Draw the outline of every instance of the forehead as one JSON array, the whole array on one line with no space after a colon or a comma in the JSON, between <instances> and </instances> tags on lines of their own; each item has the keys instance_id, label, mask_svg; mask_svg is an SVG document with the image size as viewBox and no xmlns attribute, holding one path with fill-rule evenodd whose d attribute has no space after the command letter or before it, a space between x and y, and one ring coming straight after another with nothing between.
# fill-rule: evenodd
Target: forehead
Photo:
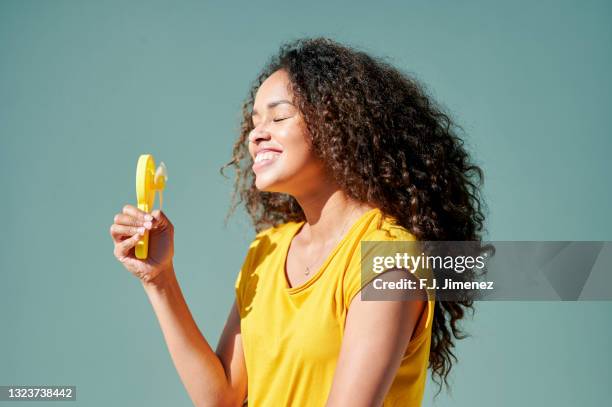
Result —
<instances>
[{"instance_id":1,"label":"forehead","mask_svg":"<svg viewBox=\"0 0 612 407\"><path fill-rule=\"evenodd\" d=\"M282 70L278 70L269 76L260 86L255 97L255 105L257 106L259 102L265 103L271 99L282 98L291 100L291 93L289 87L290 83L289 78L286 72Z\"/></svg>"}]
</instances>

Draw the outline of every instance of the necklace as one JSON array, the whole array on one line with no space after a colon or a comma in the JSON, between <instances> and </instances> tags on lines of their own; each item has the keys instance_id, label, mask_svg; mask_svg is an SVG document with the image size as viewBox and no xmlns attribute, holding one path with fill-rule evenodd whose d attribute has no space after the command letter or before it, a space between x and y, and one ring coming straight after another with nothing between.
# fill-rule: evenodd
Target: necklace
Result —
<instances>
[{"instance_id":1,"label":"necklace","mask_svg":"<svg viewBox=\"0 0 612 407\"><path fill-rule=\"evenodd\" d=\"M346 231L348 225L351 218L350 214L351 216L354 212L355 208L355 206L351 211L345 222L341 232L336 238L337 241L337 239L342 237ZM305 275L308 276L312 270L311 271L312 266L318 262L322 256L318 256L315 261L306 266L306 270L304 272ZM336 242L336 246L338 243L340 242ZM327 251L323 251L324 254Z\"/></svg>"}]
</instances>

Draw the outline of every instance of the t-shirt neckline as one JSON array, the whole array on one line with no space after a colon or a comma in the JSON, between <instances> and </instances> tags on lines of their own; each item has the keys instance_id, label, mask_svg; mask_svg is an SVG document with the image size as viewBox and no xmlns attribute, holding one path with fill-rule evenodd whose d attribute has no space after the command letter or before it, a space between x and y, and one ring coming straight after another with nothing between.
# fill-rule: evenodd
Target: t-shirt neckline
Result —
<instances>
[{"instance_id":1,"label":"t-shirt neckline","mask_svg":"<svg viewBox=\"0 0 612 407\"><path fill-rule=\"evenodd\" d=\"M286 272L286 264L289 249L294 238L305 223L305 220L295 223L294 228L289 231L289 235L290 235L282 249L284 254L281 261L282 273L279 273L282 277L284 288L288 294L295 294L308 288L318 280L341 247L345 244L349 237L360 224L373 213L380 210L377 208L372 208L361 215L353 224L329 254L316 273L303 284L295 287L290 287Z\"/></svg>"}]
</instances>

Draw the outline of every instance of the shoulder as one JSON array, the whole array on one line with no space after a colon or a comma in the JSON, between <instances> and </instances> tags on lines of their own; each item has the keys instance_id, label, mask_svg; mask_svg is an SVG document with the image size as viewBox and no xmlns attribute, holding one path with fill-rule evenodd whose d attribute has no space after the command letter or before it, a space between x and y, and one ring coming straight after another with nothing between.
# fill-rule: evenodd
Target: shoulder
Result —
<instances>
[{"instance_id":1,"label":"shoulder","mask_svg":"<svg viewBox=\"0 0 612 407\"><path fill-rule=\"evenodd\" d=\"M399 224L392 218L381 214L381 215L376 223L364 236L362 240L369 241L417 241L416 237L407 229Z\"/></svg>"},{"instance_id":2,"label":"shoulder","mask_svg":"<svg viewBox=\"0 0 612 407\"><path fill-rule=\"evenodd\" d=\"M268 261L273 261L274 258L282 254L276 249L283 246L285 239L289 238L294 230L299 227L300 223L296 222L288 222L267 228L258 232L249 244L242 266L235 280L235 285L237 293L241 293L249 289L252 280L263 271L261 265Z\"/></svg>"},{"instance_id":3,"label":"shoulder","mask_svg":"<svg viewBox=\"0 0 612 407\"><path fill-rule=\"evenodd\" d=\"M258 232L255 237L250 246L256 246L266 242L267 241L274 242L286 239L292 237L292 231L294 231L304 222L298 222L290 221L277 225L269 227Z\"/></svg>"},{"instance_id":4,"label":"shoulder","mask_svg":"<svg viewBox=\"0 0 612 407\"><path fill-rule=\"evenodd\" d=\"M275 226L269 227L258 232L249 245L247 255L247 259L253 259L268 254L281 245L288 239L291 239L291 237L295 231L301 224L301 222L287 222Z\"/></svg>"},{"instance_id":5,"label":"shoulder","mask_svg":"<svg viewBox=\"0 0 612 407\"><path fill-rule=\"evenodd\" d=\"M417 238L407 229L396 222L394 218L384 214L380 209L376 209L375 214L359 234L356 234L351 247L351 256L349 256L349 267L359 269L362 261L365 257L391 250L395 250L400 247L402 242L416 242Z\"/></svg>"}]
</instances>

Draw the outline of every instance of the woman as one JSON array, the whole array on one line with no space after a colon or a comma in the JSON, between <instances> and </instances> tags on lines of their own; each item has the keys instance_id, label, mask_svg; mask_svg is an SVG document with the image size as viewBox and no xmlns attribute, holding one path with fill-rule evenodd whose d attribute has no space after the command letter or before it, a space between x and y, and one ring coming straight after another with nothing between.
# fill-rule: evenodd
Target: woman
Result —
<instances>
[{"instance_id":1,"label":"woman","mask_svg":"<svg viewBox=\"0 0 612 407\"><path fill-rule=\"evenodd\" d=\"M366 301L361 299L360 250L361 241L446 240L479 240L484 218L480 208L481 169L471 164L452 123L415 82L390 65L326 38L300 40L284 45L258 77L243 108L243 122L230 165L236 169L236 193L245 204L258 232L236 279L236 297L217 347L214 352L195 324L179 288L173 265L173 226L164 213L155 210L150 216L128 204L116 217L111 230L117 258L140 279L157 316L175 366L193 402L201 406L239 406L246 400L253 406L416 406L421 404L428 365L441 388L452 365L454 340L462 337L457 324L472 301L440 303L423 291L417 301ZM150 230L149 257L144 262L134 258L132 248L146 228ZM387 272L388 280L398 279L396 272Z\"/></svg>"}]
</instances>

